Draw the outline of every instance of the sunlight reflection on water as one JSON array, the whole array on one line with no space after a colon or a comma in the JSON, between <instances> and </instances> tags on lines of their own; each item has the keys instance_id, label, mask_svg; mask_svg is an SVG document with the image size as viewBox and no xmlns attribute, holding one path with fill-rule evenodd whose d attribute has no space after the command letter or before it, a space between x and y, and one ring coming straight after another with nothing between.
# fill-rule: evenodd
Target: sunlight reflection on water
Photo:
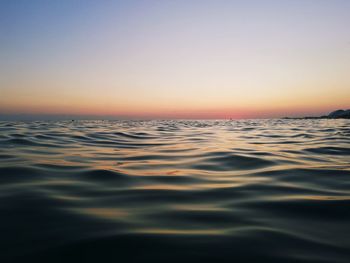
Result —
<instances>
[{"instance_id":1,"label":"sunlight reflection on water","mask_svg":"<svg viewBox=\"0 0 350 263\"><path fill-rule=\"evenodd\" d=\"M251 120L247 121L100 121L50 122L0 122L1 228L2 236L0 246L7 248L2 257L8 260L55 258L59 262L68 258L90 261L95 260L97 255L110 259L128 258L136 261L142 258L146 261L173 262L185 259L193 262L208 258L229 262L236 258L243 262L318 262L321 254L327 262L345 262L349 259L350 243L348 235L350 216L350 124L349 120ZM176 252L170 260L167 256L169 249ZM156 246L150 247L148 242L153 242ZM214 248L218 254L212 255Z\"/></svg>"}]
</instances>

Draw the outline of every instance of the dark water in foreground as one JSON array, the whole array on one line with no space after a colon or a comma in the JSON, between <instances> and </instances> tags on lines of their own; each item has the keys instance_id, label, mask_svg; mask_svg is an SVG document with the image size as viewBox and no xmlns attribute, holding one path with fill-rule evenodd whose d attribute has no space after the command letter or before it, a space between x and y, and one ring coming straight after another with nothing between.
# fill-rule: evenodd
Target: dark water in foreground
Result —
<instances>
[{"instance_id":1,"label":"dark water in foreground","mask_svg":"<svg viewBox=\"0 0 350 263\"><path fill-rule=\"evenodd\" d=\"M232 262L350 262L350 120L261 120L257 121L165 121L136 122L124 121L30 122L0 122L0 262Z\"/></svg>"}]
</instances>

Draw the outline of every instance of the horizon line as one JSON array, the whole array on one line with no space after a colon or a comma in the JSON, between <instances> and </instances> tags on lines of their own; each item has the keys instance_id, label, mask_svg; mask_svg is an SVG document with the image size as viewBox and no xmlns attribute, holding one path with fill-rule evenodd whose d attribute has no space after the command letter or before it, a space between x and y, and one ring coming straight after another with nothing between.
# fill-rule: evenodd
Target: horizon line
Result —
<instances>
[{"instance_id":1,"label":"horizon line","mask_svg":"<svg viewBox=\"0 0 350 263\"><path fill-rule=\"evenodd\" d=\"M313 114L307 114L303 115L297 114L286 114L278 116L244 116L240 117L234 116L229 116L225 117L219 116L206 117L200 116L187 117L181 116L178 117L174 116L146 116L138 115L140 116L114 115L85 114L42 114L20 113L0 114L0 121L27 121L66 120L133 120L137 121L166 120L243 120L274 119L293 118L316 117L327 116L328 114L317 115Z\"/></svg>"}]
</instances>

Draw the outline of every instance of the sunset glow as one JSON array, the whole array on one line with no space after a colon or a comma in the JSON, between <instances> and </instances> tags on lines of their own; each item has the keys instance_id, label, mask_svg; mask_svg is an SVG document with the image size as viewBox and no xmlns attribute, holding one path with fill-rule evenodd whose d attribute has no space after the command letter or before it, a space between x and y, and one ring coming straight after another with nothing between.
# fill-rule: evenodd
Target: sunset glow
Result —
<instances>
[{"instance_id":1,"label":"sunset glow","mask_svg":"<svg viewBox=\"0 0 350 263\"><path fill-rule=\"evenodd\" d=\"M118 118L264 118L290 116L321 115L339 108L348 108L350 104L350 15L350 1L273 1L264 1L1 1L0 90L0 115L24 114L43 115L108 116Z\"/></svg>"}]
</instances>

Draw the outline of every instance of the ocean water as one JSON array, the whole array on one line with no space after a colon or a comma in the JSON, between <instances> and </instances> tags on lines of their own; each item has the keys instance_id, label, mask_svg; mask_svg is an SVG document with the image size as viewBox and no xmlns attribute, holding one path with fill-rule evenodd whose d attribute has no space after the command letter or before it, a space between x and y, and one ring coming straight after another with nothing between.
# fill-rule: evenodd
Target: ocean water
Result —
<instances>
[{"instance_id":1,"label":"ocean water","mask_svg":"<svg viewBox=\"0 0 350 263\"><path fill-rule=\"evenodd\" d=\"M0 262L264 262L350 262L350 120L247 120L243 121L62 121L40 122L0 122Z\"/></svg>"}]
</instances>

